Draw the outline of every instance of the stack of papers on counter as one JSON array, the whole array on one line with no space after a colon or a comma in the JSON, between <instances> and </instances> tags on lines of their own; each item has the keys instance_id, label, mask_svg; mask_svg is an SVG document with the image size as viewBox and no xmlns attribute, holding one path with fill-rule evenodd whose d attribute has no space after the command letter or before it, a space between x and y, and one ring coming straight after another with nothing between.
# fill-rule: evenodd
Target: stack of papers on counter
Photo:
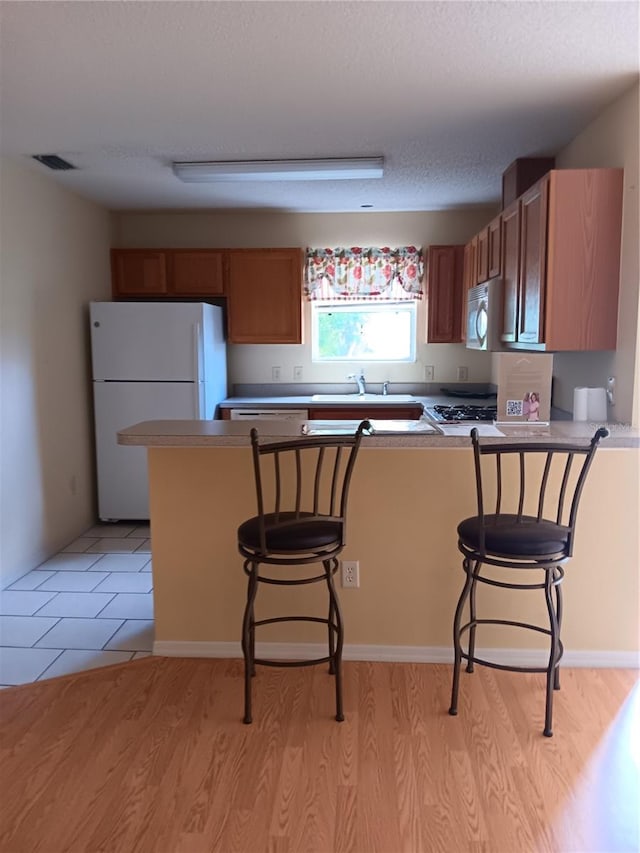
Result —
<instances>
[{"instance_id":1,"label":"stack of papers on counter","mask_svg":"<svg viewBox=\"0 0 640 853\"><path fill-rule=\"evenodd\" d=\"M479 436L504 436L505 434L492 424L473 422L466 422L463 424L438 424L438 430L444 435L451 436L470 437L472 428L477 429Z\"/></svg>"},{"instance_id":2,"label":"stack of papers on counter","mask_svg":"<svg viewBox=\"0 0 640 853\"><path fill-rule=\"evenodd\" d=\"M372 429L371 434L439 434L439 430L432 422L425 420L387 420L369 419ZM304 434L312 435L325 434L353 434L357 428L360 422L341 422L316 424L304 430Z\"/></svg>"},{"instance_id":3,"label":"stack of papers on counter","mask_svg":"<svg viewBox=\"0 0 640 853\"><path fill-rule=\"evenodd\" d=\"M438 430L433 423L426 420L386 420L370 419L373 434L383 434L388 433L390 434L401 433L438 434Z\"/></svg>"}]
</instances>

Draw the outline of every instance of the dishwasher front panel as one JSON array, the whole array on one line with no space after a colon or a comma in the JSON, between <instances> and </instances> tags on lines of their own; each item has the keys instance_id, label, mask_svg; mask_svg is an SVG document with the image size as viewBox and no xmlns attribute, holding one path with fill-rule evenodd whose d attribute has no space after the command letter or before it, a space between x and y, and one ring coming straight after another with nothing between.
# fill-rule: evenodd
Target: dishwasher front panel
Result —
<instances>
[{"instance_id":1,"label":"dishwasher front panel","mask_svg":"<svg viewBox=\"0 0 640 853\"><path fill-rule=\"evenodd\" d=\"M230 409L230 420L286 420L303 421L308 419L308 410L304 409L246 409Z\"/></svg>"}]
</instances>

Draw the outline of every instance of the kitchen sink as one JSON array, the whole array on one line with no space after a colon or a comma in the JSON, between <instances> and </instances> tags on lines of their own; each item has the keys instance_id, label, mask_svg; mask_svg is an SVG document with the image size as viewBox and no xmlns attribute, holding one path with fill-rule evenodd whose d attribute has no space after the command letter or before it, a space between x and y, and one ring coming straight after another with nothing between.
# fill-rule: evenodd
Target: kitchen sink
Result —
<instances>
[{"instance_id":1,"label":"kitchen sink","mask_svg":"<svg viewBox=\"0 0 640 853\"><path fill-rule=\"evenodd\" d=\"M324 402L345 403L350 405L356 403L364 403L389 404L418 402L413 395L401 394L378 394L368 393L364 395L354 394L316 394L312 395L311 400L315 402Z\"/></svg>"}]
</instances>

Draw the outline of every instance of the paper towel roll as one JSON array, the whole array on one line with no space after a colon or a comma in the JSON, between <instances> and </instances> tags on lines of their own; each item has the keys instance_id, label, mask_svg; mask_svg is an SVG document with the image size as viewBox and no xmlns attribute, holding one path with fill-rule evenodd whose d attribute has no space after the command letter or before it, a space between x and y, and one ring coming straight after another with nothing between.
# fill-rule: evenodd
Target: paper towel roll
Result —
<instances>
[{"instance_id":1,"label":"paper towel roll","mask_svg":"<svg viewBox=\"0 0 640 853\"><path fill-rule=\"evenodd\" d=\"M607 422L607 409L606 388L575 387L574 392L573 421L590 421Z\"/></svg>"},{"instance_id":2,"label":"paper towel roll","mask_svg":"<svg viewBox=\"0 0 640 853\"><path fill-rule=\"evenodd\" d=\"M589 388L588 407L588 420L606 424L607 418L607 401L605 388Z\"/></svg>"},{"instance_id":3,"label":"paper towel roll","mask_svg":"<svg viewBox=\"0 0 640 853\"><path fill-rule=\"evenodd\" d=\"M574 390L573 415L573 421L586 421L588 418L588 393L589 389L586 387L576 387Z\"/></svg>"}]
</instances>

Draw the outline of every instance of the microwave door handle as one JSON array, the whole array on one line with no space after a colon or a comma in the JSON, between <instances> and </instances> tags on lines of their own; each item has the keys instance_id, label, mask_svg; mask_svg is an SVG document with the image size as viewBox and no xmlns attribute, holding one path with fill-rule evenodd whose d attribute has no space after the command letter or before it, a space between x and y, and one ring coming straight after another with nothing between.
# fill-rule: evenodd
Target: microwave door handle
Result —
<instances>
[{"instance_id":1,"label":"microwave door handle","mask_svg":"<svg viewBox=\"0 0 640 853\"><path fill-rule=\"evenodd\" d=\"M475 326L477 339L481 347L484 346L487 337L488 327L488 320L486 303L483 300L479 305L476 314ZM480 316L484 313L486 319L484 325L485 326L484 333L480 328Z\"/></svg>"}]
</instances>

